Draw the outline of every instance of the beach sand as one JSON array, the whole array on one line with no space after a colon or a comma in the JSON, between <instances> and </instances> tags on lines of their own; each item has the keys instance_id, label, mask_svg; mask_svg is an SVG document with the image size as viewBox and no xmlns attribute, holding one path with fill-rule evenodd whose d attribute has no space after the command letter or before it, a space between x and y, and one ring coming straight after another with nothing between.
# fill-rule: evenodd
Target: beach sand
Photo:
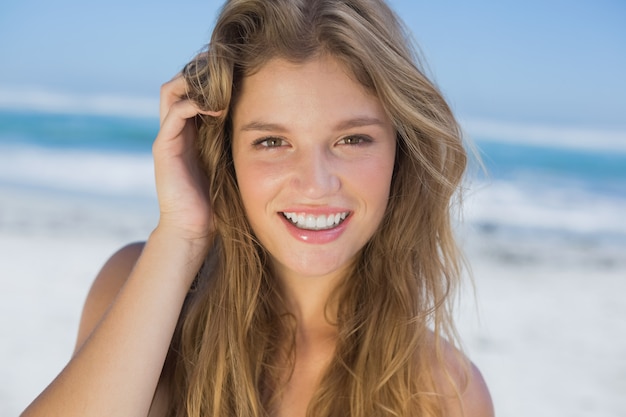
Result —
<instances>
[{"instance_id":1,"label":"beach sand","mask_svg":"<svg viewBox=\"0 0 626 417\"><path fill-rule=\"evenodd\" d=\"M626 415L626 286L626 256L623 247L603 244L590 239L554 239L523 236L514 239L510 234L477 228L463 234L463 243L472 266L476 289L476 302L467 287L458 310L459 327L467 352L481 370L490 388L498 417L586 416L615 417ZM78 196L0 186L0 330L2 334L0 349L0 416L15 416L54 378L71 356L83 302L94 276L109 256L124 244L146 238L156 221L155 201Z\"/></svg>"},{"instance_id":2,"label":"beach sand","mask_svg":"<svg viewBox=\"0 0 626 417\"><path fill-rule=\"evenodd\" d=\"M626 415L626 304L623 297L626 286L626 264L623 252L608 250L593 254L600 248L570 247L559 254L553 243L537 242L533 245L527 243L515 253L515 245L509 244L506 249L497 241L488 239L480 244L481 248L468 250L473 266L477 291L477 306L471 306L471 296L466 297L460 311L459 325L468 353L481 370L490 388L498 417L545 416L575 416L614 417Z\"/></svg>"}]
</instances>

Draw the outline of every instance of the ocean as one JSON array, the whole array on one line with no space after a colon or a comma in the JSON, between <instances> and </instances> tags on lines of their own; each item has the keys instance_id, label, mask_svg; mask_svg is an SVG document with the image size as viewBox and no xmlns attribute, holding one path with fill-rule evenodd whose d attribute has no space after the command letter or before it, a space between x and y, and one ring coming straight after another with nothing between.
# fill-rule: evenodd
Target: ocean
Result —
<instances>
[{"instance_id":1,"label":"ocean","mask_svg":"<svg viewBox=\"0 0 626 417\"><path fill-rule=\"evenodd\" d=\"M509 236L536 236L602 242L626 242L626 151L621 143L616 147L568 146L561 141L549 142L500 140L492 134L489 138L471 137L484 166L484 170L473 164L464 199L463 221L483 233L505 233ZM137 199L156 204L152 169L151 144L158 131L158 120L154 118L50 113L2 110L0 114L0 186L37 192L105 199Z\"/></svg>"},{"instance_id":2,"label":"ocean","mask_svg":"<svg viewBox=\"0 0 626 417\"><path fill-rule=\"evenodd\" d=\"M151 144L158 131L158 120L150 118L127 118L112 116L0 111L0 184L5 186L103 196L110 197L147 197L154 196L152 171Z\"/></svg>"}]
</instances>

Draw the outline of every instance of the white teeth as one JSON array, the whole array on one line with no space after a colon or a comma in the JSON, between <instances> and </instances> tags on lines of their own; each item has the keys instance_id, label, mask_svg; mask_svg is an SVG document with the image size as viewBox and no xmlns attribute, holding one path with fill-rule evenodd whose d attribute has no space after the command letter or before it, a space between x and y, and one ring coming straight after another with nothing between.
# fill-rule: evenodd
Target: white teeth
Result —
<instances>
[{"instance_id":1,"label":"white teeth","mask_svg":"<svg viewBox=\"0 0 626 417\"><path fill-rule=\"evenodd\" d=\"M316 227L317 229L321 229L327 227L326 224L326 216L324 215L322 215L318 217L316 223Z\"/></svg>"},{"instance_id":2,"label":"white teeth","mask_svg":"<svg viewBox=\"0 0 626 417\"><path fill-rule=\"evenodd\" d=\"M283 212L282 215L298 228L310 230L323 230L335 227L343 221L345 220L349 213L350 212L342 212L333 214L316 216L311 214L288 212Z\"/></svg>"},{"instance_id":3,"label":"white teeth","mask_svg":"<svg viewBox=\"0 0 626 417\"><path fill-rule=\"evenodd\" d=\"M313 229L317 227L317 223L315 217L312 215L307 215L306 218L305 227L309 229Z\"/></svg>"}]
</instances>

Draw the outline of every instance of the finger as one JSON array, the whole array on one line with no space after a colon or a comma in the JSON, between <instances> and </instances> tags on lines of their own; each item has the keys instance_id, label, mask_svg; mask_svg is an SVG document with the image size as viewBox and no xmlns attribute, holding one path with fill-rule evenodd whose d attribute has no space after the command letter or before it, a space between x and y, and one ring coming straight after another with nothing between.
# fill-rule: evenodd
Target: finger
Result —
<instances>
[{"instance_id":1,"label":"finger","mask_svg":"<svg viewBox=\"0 0 626 417\"><path fill-rule=\"evenodd\" d=\"M163 85L161 89L160 108L160 122L162 124L172 105L178 101L187 100L187 84L185 79L180 73L168 82ZM203 110L197 107L197 111L196 114L205 114L214 117L218 117L223 114L223 110L214 111L208 110Z\"/></svg>"},{"instance_id":2,"label":"finger","mask_svg":"<svg viewBox=\"0 0 626 417\"><path fill-rule=\"evenodd\" d=\"M187 84L183 76L179 73L171 80L161 86L160 97L160 120L162 124L168 112L170 107L176 102L187 97Z\"/></svg>"},{"instance_id":3,"label":"finger","mask_svg":"<svg viewBox=\"0 0 626 417\"><path fill-rule=\"evenodd\" d=\"M157 140L162 139L171 139L181 134L188 120L199 114L201 111L191 100L186 99L173 102L168 108L166 113L163 118Z\"/></svg>"},{"instance_id":4,"label":"finger","mask_svg":"<svg viewBox=\"0 0 626 417\"><path fill-rule=\"evenodd\" d=\"M220 117L224 112L223 110L215 111L202 109L193 101L189 99L180 99L172 103L169 107L163 121L163 125L170 120L176 120L183 123L187 119L189 119L197 115L207 115L213 117Z\"/></svg>"},{"instance_id":5,"label":"finger","mask_svg":"<svg viewBox=\"0 0 626 417\"><path fill-rule=\"evenodd\" d=\"M182 99L184 100L179 100L170 105L166 114L163 119L159 133L155 142L155 146L159 142L166 142L175 138L182 134L188 120L199 114L207 115L214 117L218 117L222 115L224 111L209 111L200 109L194 102L188 99Z\"/></svg>"}]
</instances>

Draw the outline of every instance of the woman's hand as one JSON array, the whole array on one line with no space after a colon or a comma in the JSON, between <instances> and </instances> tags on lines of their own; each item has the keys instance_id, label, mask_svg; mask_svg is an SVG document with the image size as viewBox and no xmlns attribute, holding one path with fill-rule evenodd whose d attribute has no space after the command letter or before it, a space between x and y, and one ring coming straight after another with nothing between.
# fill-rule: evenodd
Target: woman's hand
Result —
<instances>
[{"instance_id":1,"label":"woman's hand","mask_svg":"<svg viewBox=\"0 0 626 417\"><path fill-rule=\"evenodd\" d=\"M176 237L206 245L214 229L213 216L208 197L208 182L199 158L197 142L197 129L194 118L198 113L218 118L222 112L204 111L198 108L195 103L186 98L187 86L181 74L162 86L160 101L160 130L153 145L153 151L157 191L160 209L160 217L158 229L174 233Z\"/></svg>"}]
</instances>

